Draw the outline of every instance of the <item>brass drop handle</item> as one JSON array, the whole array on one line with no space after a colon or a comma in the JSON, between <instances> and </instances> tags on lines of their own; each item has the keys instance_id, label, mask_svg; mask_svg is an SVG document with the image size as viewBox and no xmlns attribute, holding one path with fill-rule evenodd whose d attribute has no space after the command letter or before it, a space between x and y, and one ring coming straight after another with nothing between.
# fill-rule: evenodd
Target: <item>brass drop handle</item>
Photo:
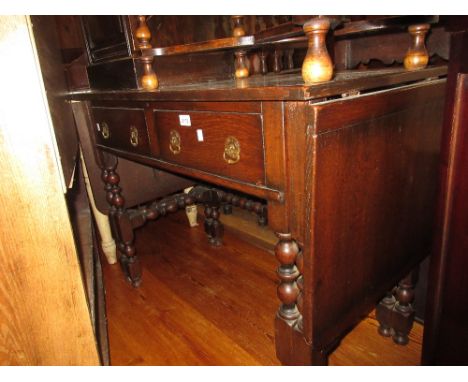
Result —
<instances>
[{"instance_id":1,"label":"brass drop handle","mask_svg":"<svg viewBox=\"0 0 468 382\"><path fill-rule=\"evenodd\" d=\"M240 152L241 151L239 142L236 137L230 136L226 138L223 155L223 159L229 164L234 164L240 161Z\"/></svg>"},{"instance_id":2,"label":"brass drop handle","mask_svg":"<svg viewBox=\"0 0 468 382\"><path fill-rule=\"evenodd\" d=\"M181 151L181 138L179 133L175 130L171 130L170 133L170 137L169 148L172 153L176 155L180 153Z\"/></svg>"},{"instance_id":3,"label":"brass drop handle","mask_svg":"<svg viewBox=\"0 0 468 382\"><path fill-rule=\"evenodd\" d=\"M106 122L102 122L100 125L101 129L101 133L104 139L108 139L110 136L110 131L109 127Z\"/></svg>"},{"instance_id":4,"label":"brass drop handle","mask_svg":"<svg viewBox=\"0 0 468 382\"><path fill-rule=\"evenodd\" d=\"M138 131L136 127L132 126L130 128L130 141L131 145L135 147L138 146Z\"/></svg>"}]
</instances>

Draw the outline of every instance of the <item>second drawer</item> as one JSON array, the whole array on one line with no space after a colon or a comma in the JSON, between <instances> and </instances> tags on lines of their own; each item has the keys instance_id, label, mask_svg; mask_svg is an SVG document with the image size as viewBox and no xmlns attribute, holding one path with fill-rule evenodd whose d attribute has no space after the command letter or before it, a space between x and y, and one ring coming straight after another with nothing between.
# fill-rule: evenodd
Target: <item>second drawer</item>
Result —
<instances>
[{"instance_id":1,"label":"second drawer","mask_svg":"<svg viewBox=\"0 0 468 382\"><path fill-rule=\"evenodd\" d=\"M152 154L166 161L211 173L259 185L265 184L262 121L260 114L225 113L202 111L174 111L156 110L154 116L152 131L150 126L151 146Z\"/></svg>"}]
</instances>

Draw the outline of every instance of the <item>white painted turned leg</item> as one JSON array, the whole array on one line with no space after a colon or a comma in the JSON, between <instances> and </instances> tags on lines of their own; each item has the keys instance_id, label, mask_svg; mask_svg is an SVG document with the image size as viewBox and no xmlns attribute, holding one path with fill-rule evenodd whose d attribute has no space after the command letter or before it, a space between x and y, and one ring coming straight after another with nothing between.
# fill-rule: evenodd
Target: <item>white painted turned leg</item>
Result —
<instances>
[{"instance_id":1,"label":"white painted turned leg","mask_svg":"<svg viewBox=\"0 0 468 382\"><path fill-rule=\"evenodd\" d=\"M190 227L193 227L198 226L197 217L198 212L196 204L192 204L194 205L190 205L186 206L186 213L189 223ZM189 193L193 187L190 187L185 189L184 190L185 193Z\"/></svg>"},{"instance_id":2,"label":"white painted turned leg","mask_svg":"<svg viewBox=\"0 0 468 382\"><path fill-rule=\"evenodd\" d=\"M111 233L111 231L108 216L102 213L97 209L91 187L86 167L81 149L80 148L80 153L81 161L83 169L84 179L91 207L97 226L101 239L101 246L105 256L109 264L114 264L117 262L116 251L116 245Z\"/></svg>"}]
</instances>

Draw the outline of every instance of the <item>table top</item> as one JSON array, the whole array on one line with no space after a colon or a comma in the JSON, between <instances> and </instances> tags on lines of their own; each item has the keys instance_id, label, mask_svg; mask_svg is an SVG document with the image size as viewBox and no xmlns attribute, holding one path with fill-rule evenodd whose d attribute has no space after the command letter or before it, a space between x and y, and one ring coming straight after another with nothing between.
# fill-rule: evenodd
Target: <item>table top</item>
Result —
<instances>
[{"instance_id":1,"label":"table top","mask_svg":"<svg viewBox=\"0 0 468 382\"><path fill-rule=\"evenodd\" d=\"M151 91L130 89L126 90L90 90L74 91L62 95L66 98L73 100L143 101L162 101L166 100L181 101L274 101L282 100L289 101L300 101L319 100L325 97L339 96L345 93L356 91L366 91L406 84L432 78L446 76L447 68L444 64L414 71L408 71L400 67L394 68L363 70L349 70L341 72L337 72L331 81L309 85L305 85L299 72L280 74L257 75L241 80L229 80L166 86Z\"/></svg>"}]
</instances>

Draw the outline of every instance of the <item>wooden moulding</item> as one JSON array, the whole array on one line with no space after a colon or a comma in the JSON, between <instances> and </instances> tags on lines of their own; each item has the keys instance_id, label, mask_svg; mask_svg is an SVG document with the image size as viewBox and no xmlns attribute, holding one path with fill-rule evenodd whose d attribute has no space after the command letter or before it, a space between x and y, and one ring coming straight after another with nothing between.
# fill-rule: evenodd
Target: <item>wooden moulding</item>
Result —
<instances>
[{"instance_id":1,"label":"wooden moulding","mask_svg":"<svg viewBox=\"0 0 468 382\"><path fill-rule=\"evenodd\" d=\"M145 50L142 54L144 56L164 56L182 54L197 53L228 49L247 47L253 47L255 42L254 36L242 36L240 37L230 37L188 44L176 45L166 47L162 47Z\"/></svg>"}]
</instances>

